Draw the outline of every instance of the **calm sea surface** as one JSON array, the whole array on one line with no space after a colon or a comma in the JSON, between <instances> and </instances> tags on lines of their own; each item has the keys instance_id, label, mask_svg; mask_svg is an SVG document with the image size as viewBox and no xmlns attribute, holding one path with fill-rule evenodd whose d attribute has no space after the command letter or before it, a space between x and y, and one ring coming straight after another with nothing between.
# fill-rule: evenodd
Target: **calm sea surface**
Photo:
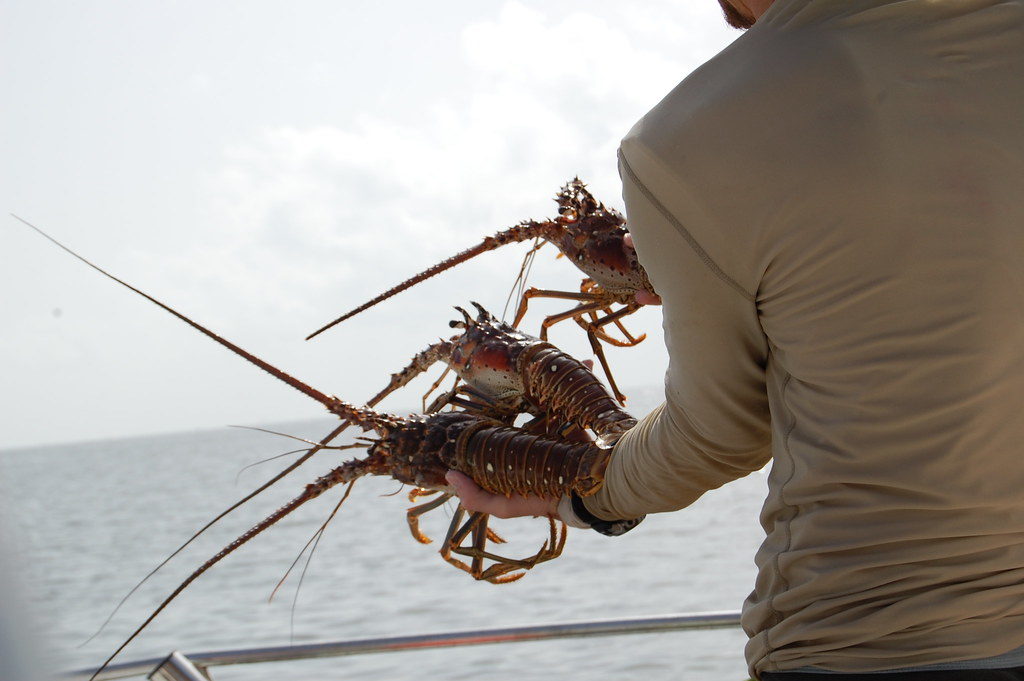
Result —
<instances>
[{"instance_id":1,"label":"calm sea surface","mask_svg":"<svg viewBox=\"0 0 1024 681\"><path fill-rule=\"evenodd\" d=\"M403 512L409 504L396 482L361 480L326 532L296 596L296 573L268 604L268 594L341 496L341 487L310 503L220 563L190 586L122 655L119 661L167 655L173 649L191 652L590 619L738 609L754 580L753 555L762 534L756 520L766 485L763 471L709 494L684 512L653 516L631 533L617 539L571 529L563 557L535 568L517 583L500 586L477 582L440 560L434 546L417 545L409 536ZM286 465L283 459L238 472L247 465L300 445L261 432L228 429L0 452L0 512L5 532L3 552L16 561L47 670L63 670L97 666L189 572L351 452L324 452L224 520L146 583L92 642L79 648L132 586L201 525ZM737 629L513 644L213 669L215 679L472 679L485 672L493 679L746 679L742 632ZM542 543L547 527L541 520L494 521L494 528L511 541L510 555L527 555ZM334 426L329 419L279 426L294 434L319 439ZM434 511L423 520L428 536L443 537L451 508ZM652 401L636 398L630 406L642 414Z\"/></svg>"}]
</instances>

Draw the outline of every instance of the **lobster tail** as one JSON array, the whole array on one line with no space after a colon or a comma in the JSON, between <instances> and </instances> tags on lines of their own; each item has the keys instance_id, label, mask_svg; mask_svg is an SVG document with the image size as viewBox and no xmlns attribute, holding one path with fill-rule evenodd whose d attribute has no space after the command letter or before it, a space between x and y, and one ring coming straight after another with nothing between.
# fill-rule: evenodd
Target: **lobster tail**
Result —
<instances>
[{"instance_id":1,"label":"lobster tail","mask_svg":"<svg viewBox=\"0 0 1024 681\"><path fill-rule=\"evenodd\" d=\"M521 370L526 377L525 384L530 393L529 398L544 405L551 411L567 421L593 430L598 436L597 445L603 448L609 448L628 430L638 422L617 403L604 386L586 365L549 344L537 344L520 358Z\"/></svg>"},{"instance_id":2,"label":"lobster tail","mask_svg":"<svg viewBox=\"0 0 1024 681\"><path fill-rule=\"evenodd\" d=\"M319 496L335 485L343 483L353 483L358 478L375 472L375 466L380 464L371 457L364 460L354 460L339 466L306 487L303 493L248 530L233 541L189 575L107 659L93 674L89 681L94 680L125 647L133 640L184 590L201 575L234 551L305 503Z\"/></svg>"},{"instance_id":3,"label":"lobster tail","mask_svg":"<svg viewBox=\"0 0 1024 681\"><path fill-rule=\"evenodd\" d=\"M451 257L404 281L381 294L330 322L305 338L309 340L334 326L431 277L481 254L511 243L516 243L543 236L555 227L555 222L545 222L525 221L491 236L486 237L482 242Z\"/></svg>"},{"instance_id":4,"label":"lobster tail","mask_svg":"<svg viewBox=\"0 0 1024 681\"><path fill-rule=\"evenodd\" d=\"M527 433L519 429L484 420L458 424L441 449L440 456L445 465L468 475L483 489L493 494L509 495L514 493L558 498L573 491L585 496L593 493L601 486L610 453L591 442L574 442Z\"/></svg>"}]
</instances>

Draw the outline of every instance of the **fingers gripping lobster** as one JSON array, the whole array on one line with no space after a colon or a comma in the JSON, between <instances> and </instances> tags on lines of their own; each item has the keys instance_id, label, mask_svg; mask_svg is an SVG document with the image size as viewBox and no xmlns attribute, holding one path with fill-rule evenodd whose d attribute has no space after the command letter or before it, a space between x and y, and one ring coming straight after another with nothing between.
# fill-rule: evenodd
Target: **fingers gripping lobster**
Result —
<instances>
[{"instance_id":1,"label":"fingers gripping lobster","mask_svg":"<svg viewBox=\"0 0 1024 681\"><path fill-rule=\"evenodd\" d=\"M548 221L525 221L486 238L482 242L443 261L403 282L327 324L306 338L311 339L326 330L420 282L481 254L511 243L541 239L556 246L562 254L587 275L578 292L529 288L523 293L513 326L518 326L525 316L530 298L546 297L576 301L578 305L570 310L547 317L542 324L540 339L546 340L549 326L567 319L573 319L587 332L592 348L608 378L617 399L625 400L614 381L599 341L621 346L630 346L641 342L645 336L633 337L621 324L621 319L640 308L635 298L637 292L655 292L634 250L623 241L628 233L622 214L598 202L579 179L575 178L561 189L556 197L560 216ZM616 324L624 335L625 341L612 338L603 328L610 324ZM622 306L613 312L613 305Z\"/></svg>"}]
</instances>

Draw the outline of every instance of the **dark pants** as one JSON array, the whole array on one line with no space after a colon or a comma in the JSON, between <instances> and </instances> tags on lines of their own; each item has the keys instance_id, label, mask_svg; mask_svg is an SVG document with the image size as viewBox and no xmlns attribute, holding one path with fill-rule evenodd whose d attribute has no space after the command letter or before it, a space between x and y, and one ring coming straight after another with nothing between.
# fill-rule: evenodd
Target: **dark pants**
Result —
<instances>
[{"instance_id":1,"label":"dark pants","mask_svg":"<svg viewBox=\"0 0 1024 681\"><path fill-rule=\"evenodd\" d=\"M837 674L766 672L762 675L762 681L1024 681L1024 666L1010 669L988 670L956 670L855 674Z\"/></svg>"}]
</instances>

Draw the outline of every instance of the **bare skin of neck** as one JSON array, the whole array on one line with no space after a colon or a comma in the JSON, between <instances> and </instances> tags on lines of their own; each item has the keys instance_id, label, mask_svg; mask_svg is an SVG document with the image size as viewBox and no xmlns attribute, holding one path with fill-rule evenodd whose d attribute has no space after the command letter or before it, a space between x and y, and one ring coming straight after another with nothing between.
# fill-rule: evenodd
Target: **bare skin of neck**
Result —
<instances>
[{"instance_id":1,"label":"bare skin of neck","mask_svg":"<svg viewBox=\"0 0 1024 681\"><path fill-rule=\"evenodd\" d=\"M775 0L729 0L734 7L742 13L753 18L755 21L760 18L769 7L773 4Z\"/></svg>"},{"instance_id":2,"label":"bare skin of neck","mask_svg":"<svg viewBox=\"0 0 1024 681\"><path fill-rule=\"evenodd\" d=\"M718 0L725 12L727 20L731 25L737 28L749 28L776 0Z\"/></svg>"}]
</instances>

